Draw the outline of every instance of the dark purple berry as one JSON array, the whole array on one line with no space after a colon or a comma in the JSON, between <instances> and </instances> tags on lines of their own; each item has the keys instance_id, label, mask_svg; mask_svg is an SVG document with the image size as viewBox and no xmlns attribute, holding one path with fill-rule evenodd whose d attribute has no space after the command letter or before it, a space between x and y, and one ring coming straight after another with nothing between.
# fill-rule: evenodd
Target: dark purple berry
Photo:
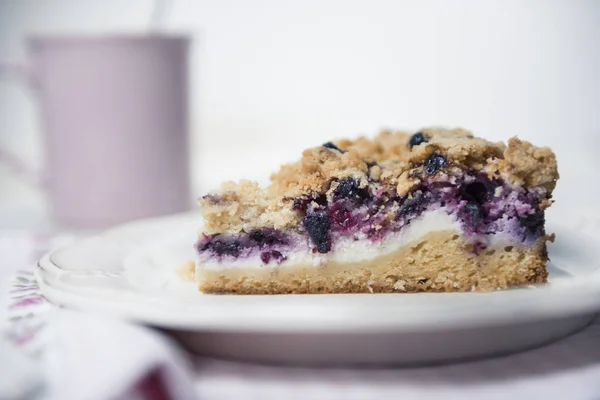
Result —
<instances>
[{"instance_id":1,"label":"dark purple berry","mask_svg":"<svg viewBox=\"0 0 600 400\"><path fill-rule=\"evenodd\" d=\"M425 161L425 173L430 175L436 172L447 165L447 159L443 155L436 153L432 153Z\"/></svg>"},{"instance_id":2,"label":"dark purple berry","mask_svg":"<svg viewBox=\"0 0 600 400\"><path fill-rule=\"evenodd\" d=\"M208 250L210 246L210 244L211 236L205 235L203 232L203 239L200 240L196 243L196 247L199 252L203 252Z\"/></svg>"},{"instance_id":3,"label":"dark purple berry","mask_svg":"<svg viewBox=\"0 0 600 400\"><path fill-rule=\"evenodd\" d=\"M253 230L255 231L251 231L248 235L250 239L254 242L258 244L264 244L265 235L264 231L260 230Z\"/></svg>"},{"instance_id":4,"label":"dark purple berry","mask_svg":"<svg viewBox=\"0 0 600 400\"><path fill-rule=\"evenodd\" d=\"M265 251L260 254L260 259L261 259L263 263L267 264L271 262L271 260L275 261L277 264L281 264L283 262L288 258L282 254L279 251L275 250L271 250L269 251Z\"/></svg>"},{"instance_id":5,"label":"dark purple berry","mask_svg":"<svg viewBox=\"0 0 600 400\"><path fill-rule=\"evenodd\" d=\"M460 208L458 215L459 217L466 226L468 232L473 233L477 233L481 231L484 225L484 216L482 210L478 204L471 202Z\"/></svg>"},{"instance_id":6,"label":"dark purple berry","mask_svg":"<svg viewBox=\"0 0 600 400\"><path fill-rule=\"evenodd\" d=\"M216 255L221 256L230 255L228 256L238 257L240 253L240 245L238 241L234 239L230 239L217 237L211 240L208 244L207 249L215 253Z\"/></svg>"},{"instance_id":7,"label":"dark purple berry","mask_svg":"<svg viewBox=\"0 0 600 400\"><path fill-rule=\"evenodd\" d=\"M519 221L526 230L528 234L533 235L540 235L543 231L544 226L545 222L545 216L543 210L538 210L533 213L527 215L524 217L520 217Z\"/></svg>"},{"instance_id":8,"label":"dark purple berry","mask_svg":"<svg viewBox=\"0 0 600 400\"><path fill-rule=\"evenodd\" d=\"M320 253L328 253L331 249L331 241L330 236L331 218L324 210L310 210L305 217L303 221L303 224L312 241Z\"/></svg>"},{"instance_id":9,"label":"dark purple berry","mask_svg":"<svg viewBox=\"0 0 600 400\"><path fill-rule=\"evenodd\" d=\"M335 144L331 142L326 142L328 143L323 144L323 147L331 149L336 150L342 153L344 153L346 152L335 145Z\"/></svg>"},{"instance_id":10,"label":"dark purple berry","mask_svg":"<svg viewBox=\"0 0 600 400\"><path fill-rule=\"evenodd\" d=\"M352 215L351 212L343 208L339 208L341 209L335 209L332 213L332 219L335 223L343 228L346 228L352 225L353 225Z\"/></svg>"},{"instance_id":11,"label":"dark purple berry","mask_svg":"<svg viewBox=\"0 0 600 400\"><path fill-rule=\"evenodd\" d=\"M264 264L268 264L270 262L271 258L271 253L268 251L261 253L260 258L261 256L261 259Z\"/></svg>"},{"instance_id":12,"label":"dark purple berry","mask_svg":"<svg viewBox=\"0 0 600 400\"><path fill-rule=\"evenodd\" d=\"M270 251L266 251L262 253L261 253L260 257L264 264L269 264L270 261L273 260L278 264L279 264L287 259L282 253L276 250L272 250Z\"/></svg>"},{"instance_id":13,"label":"dark purple berry","mask_svg":"<svg viewBox=\"0 0 600 400\"><path fill-rule=\"evenodd\" d=\"M465 185L462 191L462 196L465 200L477 203L482 204L488 200L491 194L491 192L487 189L485 184L481 182L475 182Z\"/></svg>"},{"instance_id":14,"label":"dark purple berry","mask_svg":"<svg viewBox=\"0 0 600 400\"><path fill-rule=\"evenodd\" d=\"M324 206L327 205L328 201L326 195L322 194L324 195L320 195L312 200L312 201L316 203L320 206Z\"/></svg>"},{"instance_id":15,"label":"dark purple berry","mask_svg":"<svg viewBox=\"0 0 600 400\"><path fill-rule=\"evenodd\" d=\"M258 246L261 248L266 246L283 245L289 244L288 243L287 237L281 232L271 228L265 228L263 229L251 231L248 235L252 245Z\"/></svg>"},{"instance_id":16,"label":"dark purple berry","mask_svg":"<svg viewBox=\"0 0 600 400\"><path fill-rule=\"evenodd\" d=\"M418 132L414 134L410 138L409 142L410 148L412 151L412 147L420 144L428 142L428 141L425 137L422 132Z\"/></svg>"},{"instance_id":17,"label":"dark purple berry","mask_svg":"<svg viewBox=\"0 0 600 400\"><path fill-rule=\"evenodd\" d=\"M400 207L398 211L398 215L419 214L425 209L426 205L426 198L425 194L421 191L417 191L412 194L412 197L406 197Z\"/></svg>"},{"instance_id":18,"label":"dark purple berry","mask_svg":"<svg viewBox=\"0 0 600 400\"><path fill-rule=\"evenodd\" d=\"M477 204L473 203L468 203L463 207L462 206L461 210L466 217L474 224L479 223L483 220L483 218L480 207Z\"/></svg>"},{"instance_id":19,"label":"dark purple berry","mask_svg":"<svg viewBox=\"0 0 600 400\"><path fill-rule=\"evenodd\" d=\"M368 197L368 188L360 188L358 183L355 179L350 177L346 177L339 181L338 185L334 191L334 199L344 198L358 200Z\"/></svg>"},{"instance_id":20,"label":"dark purple berry","mask_svg":"<svg viewBox=\"0 0 600 400\"><path fill-rule=\"evenodd\" d=\"M276 250L272 250L271 253L272 258L279 264L287 259L282 253Z\"/></svg>"}]
</instances>

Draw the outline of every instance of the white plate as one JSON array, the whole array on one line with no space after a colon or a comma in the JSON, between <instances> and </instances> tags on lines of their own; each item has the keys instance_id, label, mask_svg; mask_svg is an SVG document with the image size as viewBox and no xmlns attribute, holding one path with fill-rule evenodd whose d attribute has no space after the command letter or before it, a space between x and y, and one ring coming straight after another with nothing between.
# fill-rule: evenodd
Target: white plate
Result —
<instances>
[{"instance_id":1,"label":"white plate","mask_svg":"<svg viewBox=\"0 0 600 400\"><path fill-rule=\"evenodd\" d=\"M193 244L199 216L189 214L132 223L77 242L47 255L40 260L37 275L44 296L54 303L78 310L102 312L167 329L191 348L204 354L256 360L313 363L412 363L476 357L513 351L539 345L564 336L584 326L600 308L600 289L598 220L554 212L548 226L548 230L557 234L557 242L550 246L550 286L487 293L308 295L248 296L222 295L202 295L192 282L182 282L175 270L186 260L194 258Z\"/></svg>"}]
</instances>

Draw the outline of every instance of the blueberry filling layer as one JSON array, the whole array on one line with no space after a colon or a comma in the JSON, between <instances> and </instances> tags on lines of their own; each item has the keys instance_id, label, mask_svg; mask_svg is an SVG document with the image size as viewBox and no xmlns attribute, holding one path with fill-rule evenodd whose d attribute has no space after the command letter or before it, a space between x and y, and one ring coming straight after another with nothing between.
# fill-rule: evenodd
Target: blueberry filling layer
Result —
<instances>
[{"instance_id":1,"label":"blueberry filling layer","mask_svg":"<svg viewBox=\"0 0 600 400\"><path fill-rule=\"evenodd\" d=\"M289 249L293 241L289 234L282 231L269 228L264 228L247 233L236 235L220 235L222 234L209 235L203 234L201 239L197 243L197 249L201 254L207 253L215 257L220 261L225 258L232 258L249 257L258 252L263 263L268 264L272 262L279 264L288 258L282 253Z\"/></svg>"},{"instance_id":2,"label":"blueberry filling layer","mask_svg":"<svg viewBox=\"0 0 600 400\"><path fill-rule=\"evenodd\" d=\"M287 260L290 253L301 244L307 242L313 253L329 253L337 241L346 238L353 240L370 240L376 244L391 233L398 232L426 211L443 210L458 221L464 234L475 239L499 233L508 235L516 242L532 242L544 234L544 213L539 207L539 202L545 195L542 189L528 189L511 186L498 179L489 179L485 174L466 173L460 177L450 178L446 181L438 179L426 179L407 196L400 196L393 192L388 192L375 181L364 187L350 177L333 182L330 196L303 197L294 199L293 207L303 221L296 231L285 231L266 228L236 235L204 235L197 244L197 249L202 255L214 258L218 261L246 258L258 255L264 264L279 264ZM425 161L424 168L426 174L430 175L446 165L446 158L433 152Z\"/></svg>"}]
</instances>

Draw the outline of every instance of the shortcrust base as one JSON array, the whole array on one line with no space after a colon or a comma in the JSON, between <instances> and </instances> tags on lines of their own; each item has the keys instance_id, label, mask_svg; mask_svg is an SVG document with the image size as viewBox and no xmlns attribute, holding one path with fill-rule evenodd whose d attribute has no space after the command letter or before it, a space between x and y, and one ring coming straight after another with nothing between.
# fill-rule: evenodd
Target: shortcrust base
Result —
<instances>
[{"instance_id":1,"label":"shortcrust base","mask_svg":"<svg viewBox=\"0 0 600 400\"><path fill-rule=\"evenodd\" d=\"M455 231L448 230L429 233L393 252L373 259L352 263L331 262L317 267L311 265L247 268L227 268L219 270L204 269L196 272L200 290L207 293L259 294L325 293L393 293L490 291L531 284L545 283L547 278L546 263L547 259L546 236L542 237L531 247L509 246L487 249L476 255L471 252L467 239Z\"/></svg>"}]
</instances>

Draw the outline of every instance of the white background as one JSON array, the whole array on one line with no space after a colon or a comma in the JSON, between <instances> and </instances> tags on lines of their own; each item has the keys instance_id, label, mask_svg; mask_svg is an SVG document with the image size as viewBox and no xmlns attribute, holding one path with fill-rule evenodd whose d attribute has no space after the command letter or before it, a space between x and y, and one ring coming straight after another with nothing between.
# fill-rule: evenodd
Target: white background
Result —
<instances>
[{"instance_id":1,"label":"white background","mask_svg":"<svg viewBox=\"0 0 600 400\"><path fill-rule=\"evenodd\" d=\"M220 179L262 178L281 163L298 157L303 147L320 144L330 138L376 133L382 127L415 129L428 125L463 126L486 138L503 141L514 134L538 144L552 146L557 154L562 177L556 193L557 202L579 207L596 206L600 143L600 1L444 1L242 0L212 1L174 0L168 6L162 26L163 31L190 33L195 39L191 69L193 86L191 93L194 191L198 193L215 186ZM147 31L153 3L141 0L69 1L0 0L0 59L26 60L24 40L28 33L59 32L114 33ZM41 135L31 94L16 85L0 82L0 140L41 168ZM0 166L0 228L42 226L46 219L43 195Z\"/></svg>"}]
</instances>

